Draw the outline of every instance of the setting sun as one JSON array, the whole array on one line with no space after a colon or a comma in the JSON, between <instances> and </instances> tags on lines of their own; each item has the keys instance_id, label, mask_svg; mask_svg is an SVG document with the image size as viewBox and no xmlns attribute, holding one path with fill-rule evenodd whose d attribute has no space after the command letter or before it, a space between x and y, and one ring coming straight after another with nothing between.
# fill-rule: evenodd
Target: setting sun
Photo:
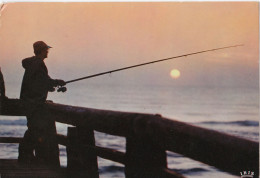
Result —
<instances>
[{"instance_id":1,"label":"setting sun","mask_svg":"<svg viewBox=\"0 0 260 178\"><path fill-rule=\"evenodd\" d=\"M176 79L180 77L180 71L177 69L172 69L170 73L170 74L172 78Z\"/></svg>"}]
</instances>

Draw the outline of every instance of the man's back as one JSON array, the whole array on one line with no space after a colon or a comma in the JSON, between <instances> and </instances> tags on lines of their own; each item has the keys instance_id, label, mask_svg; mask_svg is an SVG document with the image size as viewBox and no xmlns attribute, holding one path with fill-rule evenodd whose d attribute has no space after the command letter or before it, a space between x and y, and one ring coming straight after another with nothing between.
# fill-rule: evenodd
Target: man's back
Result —
<instances>
[{"instance_id":1,"label":"man's back","mask_svg":"<svg viewBox=\"0 0 260 178\"><path fill-rule=\"evenodd\" d=\"M45 102L47 97L48 91L51 86L52 80L48 75L48 71L45 65L43 60L40 59L35 56L29 58L27 58L22 61L22 65L25 69L25 71L22 84L20 96L20 99L31 101L40 102Z\"/></svg>"}]
</instances>

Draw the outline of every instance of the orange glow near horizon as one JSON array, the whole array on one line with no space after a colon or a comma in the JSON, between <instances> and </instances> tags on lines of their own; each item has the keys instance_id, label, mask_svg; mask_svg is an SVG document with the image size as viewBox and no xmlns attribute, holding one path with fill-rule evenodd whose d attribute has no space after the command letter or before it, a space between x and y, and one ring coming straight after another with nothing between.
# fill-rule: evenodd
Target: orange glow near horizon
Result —
<instances>
[{"instance_id":1,"label":"orange glow near horizon","mask_svg":"<svg viewBox=\"0 0 260 178\"><path fill-rule=\"evenodd\" d=\"M8 3L1 15L0 42L0 65L3 71L14 71L18 70L16 79L24 72L20 64L22 59L33 55L32 44L36 41L42 40L53 47L46 62L51 74L70 79L85 75L86 71L90 74L145 62L193 52L243 43L246 46L197 55L174 61L174 65L185 74L179 82L184 85L209 83L217 83L228 78L235 78L246 85L250 79L254 83L251 72L258 73L258 2L89 2L73 3L69 2L49 3L42 3L29 2L25 3ZM159 65L153 70L146 66L149 72L143 73L141 69L134 74L129 71L123 73L141 80L151 78L167 82L169 76L160 76L161 71L168 71L169 61ZM242 68L246 74L241 73Z\"/></svg>"}]
</instances>

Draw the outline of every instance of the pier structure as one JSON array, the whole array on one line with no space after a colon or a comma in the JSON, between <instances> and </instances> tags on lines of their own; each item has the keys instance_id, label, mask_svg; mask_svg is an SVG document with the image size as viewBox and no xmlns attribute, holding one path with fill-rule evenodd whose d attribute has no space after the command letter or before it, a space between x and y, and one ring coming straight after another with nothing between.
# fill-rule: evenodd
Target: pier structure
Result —
<instances>
[{"instance_id":1,"label":"pier structure","mask_svg":"<svg viewBox=\"0 0 260 178\"><path fill-rule=\"evenodd\" d=\"M259 174L259 143L257 142L196 126L182 122L166 118L159 115L102 110L47 102L46 105L53 119L57 122L69 125L67 135L56 134L59 144L66 146L67 156L67 167L63 167L56 169L50 168L46 165L39 166L35 165L28 166L18 164L17 160L3 159L0 158L0 171L1 177L43 177L82 177L97 178L99 177L97 157L107 159L124 165L125 178L180 178L184 176L169 169L167 163L167 156L166 151L177 153L190 158L217 168L229 173L240 176L240 172L245 171L252 171L257 177ZM4 83L2 80L0 88L1 97L0 100L0 115L13 116L25 116L24 109L24 103L18 99L12 99L6 98L3 91ZM95 145L95 138L94 131L126 138L125 152L120 151ZM0 143L17 143L21 142L22 138L0 137Z\"/></svg>"}]
</instances>

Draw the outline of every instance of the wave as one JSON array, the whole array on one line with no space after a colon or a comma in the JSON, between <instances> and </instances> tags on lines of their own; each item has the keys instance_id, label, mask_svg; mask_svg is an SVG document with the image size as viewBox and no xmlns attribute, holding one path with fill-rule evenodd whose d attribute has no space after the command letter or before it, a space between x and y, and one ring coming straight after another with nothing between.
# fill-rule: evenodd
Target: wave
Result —
<instances>
[{"instance_id":1,"label":"wave","mask_svg":"<svg viewBox=\"0 0 260 178\"><path fill-rule=\"evenodd\" d=\"M257 121L247 120L243 120L245 121L239 121L225 122L209 121L202 122L196 123L193 124L197 124L201 125L199 124L214 125L233 125L242 126L255 127L259 127L259 122Z\"/></svg>"},{"instance_id":2,"label":"wave","mask_svg":"<svg viewBox=\"0 0 260 178\"><path fill-rule=\"evenodd\" d=\"M100 170L99 171L100 173L104 173L109 172L109 173L114 172L124 172L124 167L116 166L102 166Z\"/></svg>"},{"instance_id":3,"label":"wave","mask_svg":"<svg viewBox=\"0 0 260 178\"><path fill-rule=\"evenodd\" d=\"M257 121L247 120L243 120L245 121L239 121L225 122L211 121L207 121L196 123L192 123L196 125L198 124L201 125L199 124L214 125L230 125L247 126L257 127L259 126L259 122ZM25 119L20 119L16 120L0 120L0 125L17 125L26 126L27 124L27 120Z\"/></svg>"},{"instance_id":4,"label":"wave","mask_svg":"<svg viewBox=\"0 0 260 178\"><path fill-rule=\"evenodd\" d=\"M202 168L193 168L189 169L172 169L172 170L181 174L190 175L198 173L206 172L210 171L209 170Z\"/></svg>"},{"instance_id":5,"label":"wave","mask_svg":"<svg viewBox=\"0 0 260 178\"><path fill-rule=\"evenodd\" d=\"M167 151L167 155L168 157L179 158L183 157L184 156L173 152L171 152Z\"/></svg>"},{"instance_id":6,"label":"wave","mask_svg":"<svg viewBox=\"0 0 260 178\"><path fill-rule=\"evenodd\" d=\"M203 168L195 167L196 168L186 169L170 169L173 171L180 173L180 174L191 175L198 173L206 172L211 171ZM116 166L104 166L99 170L100 171L98 172L103 174L107 172L109 173L114 172L122 172L123 174L124 170L124 167Z\"/></svg>"},{"instance_id":7,"label":"wave","mask_svg":"<svg viewBox=\"0 0 260 178\"><path fill-rule=\"evenodd\" d=\"M20 119L16 120L0 120L0 125L15 125L26 126L27 124L27 120L25 119Z\"/></svg>"}]
</instances>

